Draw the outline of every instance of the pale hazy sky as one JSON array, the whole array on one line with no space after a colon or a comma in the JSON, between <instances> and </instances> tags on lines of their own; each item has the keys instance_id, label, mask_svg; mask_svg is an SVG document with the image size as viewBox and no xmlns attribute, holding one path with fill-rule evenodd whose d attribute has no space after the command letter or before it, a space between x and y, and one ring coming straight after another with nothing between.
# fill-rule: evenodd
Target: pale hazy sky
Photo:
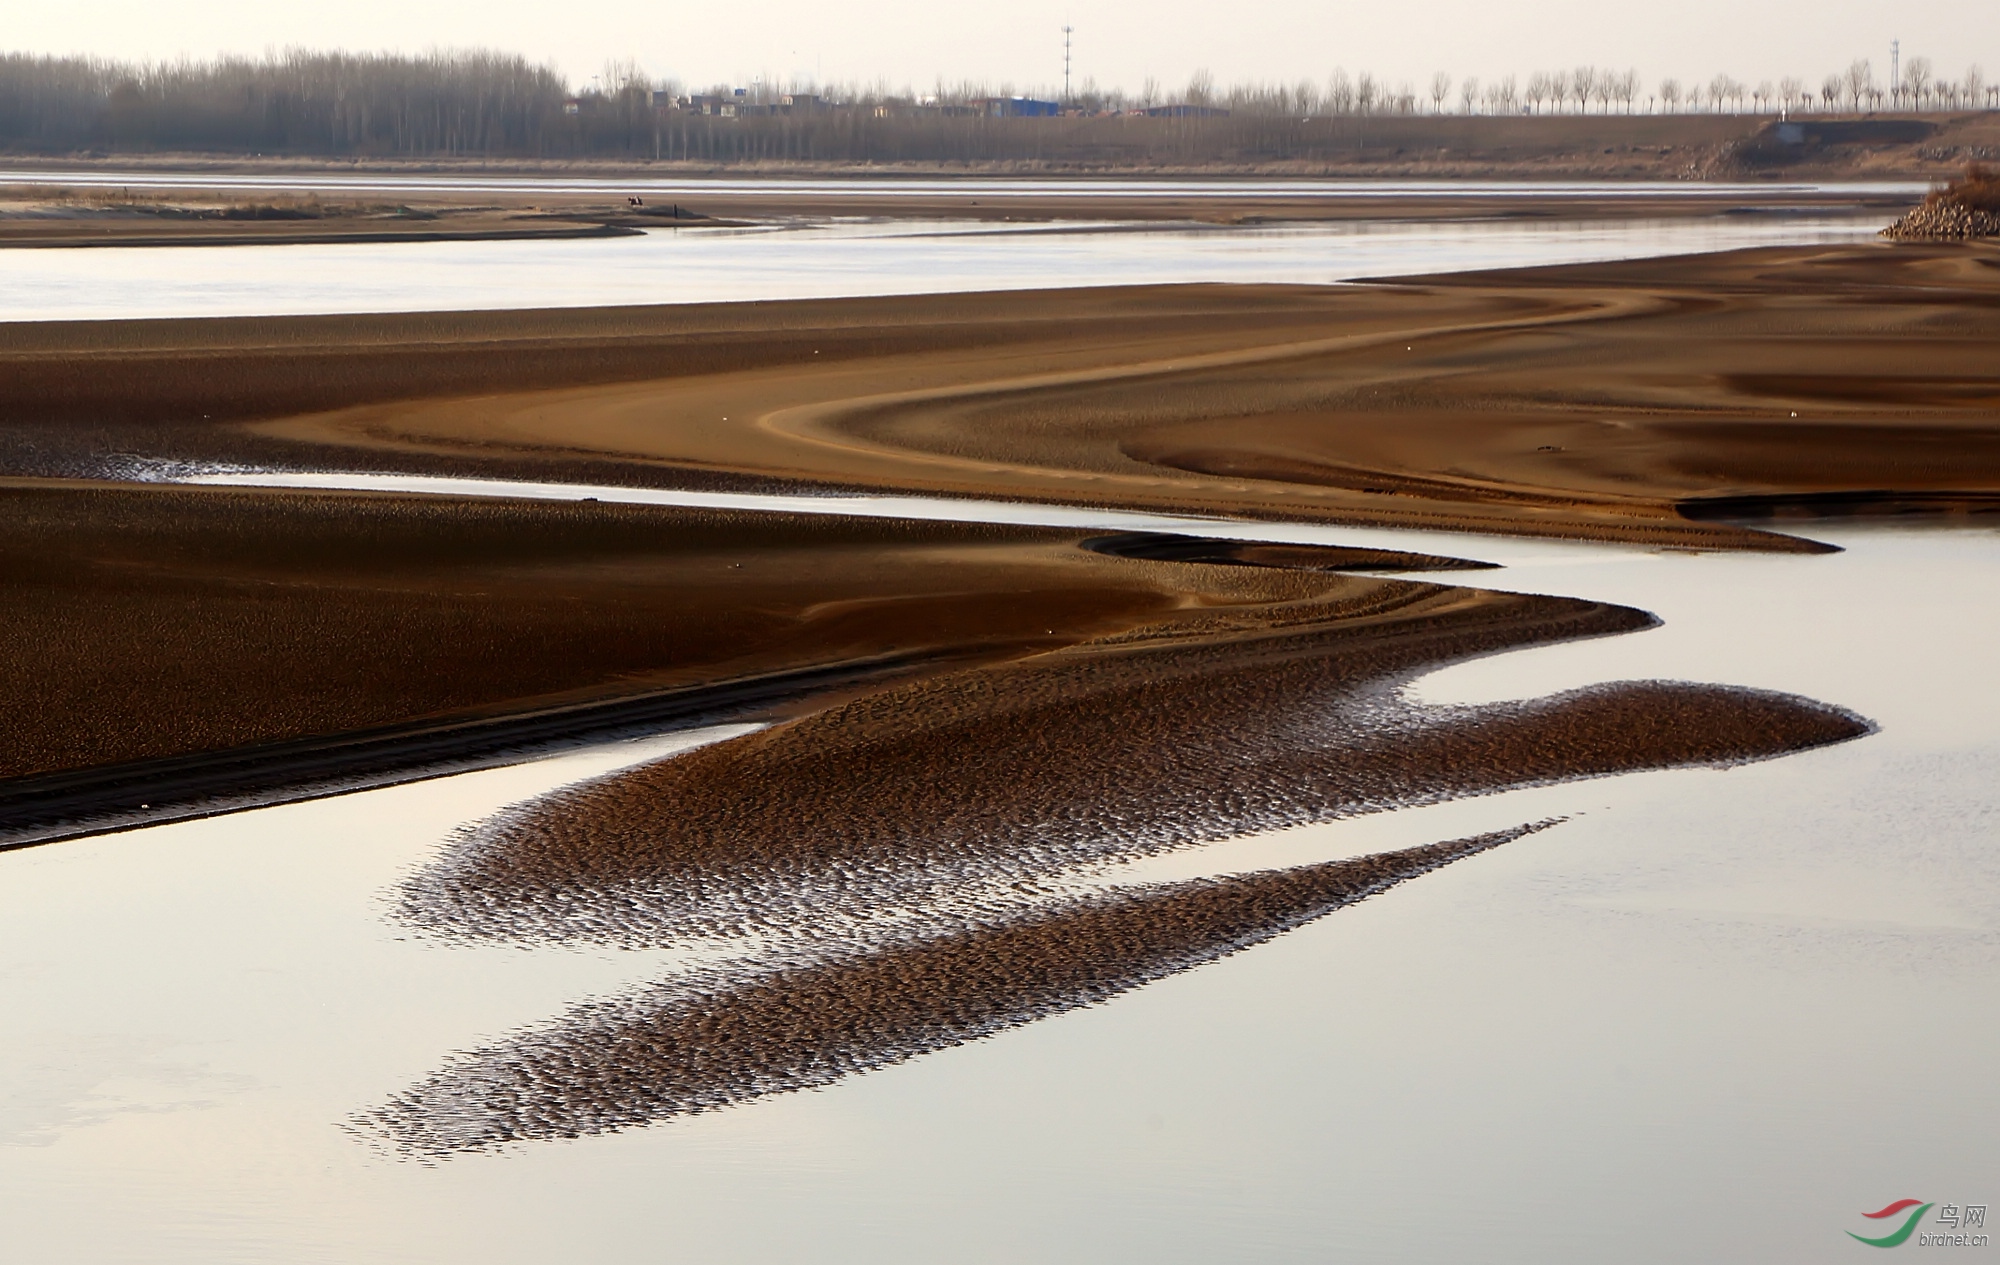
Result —
<instances>
[{"instance_id":1,"label":"pale hazy sky","mask_svg":"<svg viewBox=\"0 0 2000 1265\"><path fill-rule=\"evenodd\" d=\"M2000 78L2000 4L1992 0L1544 0L1532 4L1486 0L1259 0L1236 4L1201 0L1006 0L1000 3L902 0L740 0L671 4L653 0L428 0L342 0L312 4L272 0L67 0L63 4L17 0L0 31L0 49L153 59L298 46L403 51L482 45L549 59L580 83L610 58L634 58L650 72L703 82L796 77L927 86L940 76L1028 88L1061 82L1061 25L1074 25L1076 77L1136 89L1148 75L1173 88L1204 67L1218 80L1324 78L1336 65L1422 86L1436 70L1487 77L1586 64L1639 71L1648 93L1663 75L1704 81L1720 71L1751 81L1796 73L1811 83L1863 56L1886 78L1889 40L1900 36L1905 56L1928 55L1940 71L1954 77L1975 61Z\"/></svg>"}]
</instances>

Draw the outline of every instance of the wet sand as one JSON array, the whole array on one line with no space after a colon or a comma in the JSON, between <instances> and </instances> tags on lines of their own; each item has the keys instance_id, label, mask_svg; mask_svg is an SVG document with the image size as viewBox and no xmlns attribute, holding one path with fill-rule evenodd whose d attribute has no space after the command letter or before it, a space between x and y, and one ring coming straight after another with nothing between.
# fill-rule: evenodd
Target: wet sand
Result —
<instances>
[{"instance_id":1,"label":"wet sand","mask_svg":"<svg viewBox=\"0 0 2000 1265\"><path fill-rule=\"evenodd\" d=\"M1292 601L1227 611L1199 611L1041 654L896 684L762 731L527 803L471 831L404 889L402 918L441 935L661 947L704 937L783 935L805 909L817 934L864 927L886 910L948 908L969 889L1039 883L1066 871L1228 837L1516 787L1637 769L1744 761L1857 737L1867 722L1824 705L1729 687L1630 681L1545 699L1461 709L1409 705L1396 687L1417 673L1479 654L1649 628L1652 617L1631 608L1388 579L1349 578L1298 588Z\"/></svg>"},{"instance_id":2,"label":"wet sand","mask_svg":"<svg viewBox=\"0 0 2000 1265\"><path fill-rule=\"evenodd\" d=\"M761 731L526 802L468 829L403 887L399 920L429 936L535 945L578 941L639 949L737 942L751 947L745 960L578 1005L567 1014L465 1055L350 1124L407 1155L433 1159L512 1142L607 1132L824 1084L1077 1007L1247 947L1393 884L1525 833L1528 829L1357 860L1159 887L1067 895L1063 887L1138 858L1236 836L1520 787L1641 769L1741 763L1861 737L1870 724L1841 709L1759 690L1665 682L1624 682L1516 704L1444 708L1410 705L1395 687L1423 669L1512 647L1641 630L1651 618L1628 608L1388 580L1345 582L1340 592L1255 611L1192 615L1056 651L897 686Z\"/></svg>"},{"instance_id":3,"label":"wet sand","mask_svg":"<svg viewBox=\"0 0 2000 1265\"><path fill-rule=\"evenodd\" d=\"M0 450L15 472L79 473L114 452L317 468L384 469L699 487L872 489L1233 515L1638 541L1698 548L1810 548L1716 520L1802 505L1959 512L1990 507L2000 489L2000 387L1987 354L2000 328L2000 247L1870 243L1436 278L1356 287L1194 286L600 310L138 322L81 322L13 327L0 361Z\"/></svg>"},{"instance_id":4,"label":"wet sand","mask_svg":"<svg viewBox=\"0 0 2000 1265\"><path fill-rule=\"evenodd\" d=\"M0 485L0 573L11 615L0 627L0 688L10 702L0 726L0 833L45 838L113 809L158 817L202 807L185 802L366 773L383 778L489 750L713 713L766 713L793 697L825 695L991 657L1009 658L1146 624L1190 603L1218 609L1267 603L1303 584L1337 589L1348 581L1251 566L1198 567L1125 558L1080 547L1087 533L593 504L21 482ZM1282 566L1401 566L1398 554L1289 549Z\"/></svg>"},{"instance_id":5,"label":"wet sand","mask_svg":"<svg viewBox=\"0 0 2000 1265\"><path fill-rule=\"evenodd\" d=\"M260 198L194 191L132 193L105 186L64 188L58 173L49 186L0 187L0 248L46 248L272 245L557 239L630 235L644 228L715 222L693 213L652 215L602 200L547 210L528 204L470 204L463 200L420 196L397 203L284 195Z\"/></svg>"},{"instance_id":6,"label":"wet sand","mask_svg":"<svg viewBox=\"0 0 2000 1265\"><path fill-rule=\"evenodd\" d=\"M1524 828L1316 866L1143 887L1048 902L1011 917L993 913L876 949L835 950L818 961L699 972L625 996L581 1004L556 1021L460 1056L440 1072L348 1122L349 1130L407 1156L432 1160L517 1142L602 1134L819 1086L1077 1008L1248 948L1408 880L1523 836L1538 827Z\"/></svg>"}]
</instances>

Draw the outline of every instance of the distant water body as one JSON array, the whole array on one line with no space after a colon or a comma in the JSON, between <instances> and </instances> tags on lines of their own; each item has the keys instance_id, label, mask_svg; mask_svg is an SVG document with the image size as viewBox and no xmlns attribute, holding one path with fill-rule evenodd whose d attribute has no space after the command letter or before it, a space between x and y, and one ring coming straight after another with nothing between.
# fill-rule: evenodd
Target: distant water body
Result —
<instances>
[{"instance_id":1,"label":"distant water body","mask_svg":"<svg viewBox=\"0 0 2000 1265\"><path fill-rule=\"evenodd\" d=\"M0 321L461 310L752 301L1171 283L1337 283L1361 278L1601 261L1768 246L1848 242L1868 237L1888 221L1886 215L1757 214L1586 221L1371 221L1232 227L1171 223L990 223L896 220L798 220L744 228L683 228L601 239L0 250ZM424 186L398 187L473 191L464 183ZM1604 186L1622 196L1645 186Z\"/></svg>"}]
</instances>

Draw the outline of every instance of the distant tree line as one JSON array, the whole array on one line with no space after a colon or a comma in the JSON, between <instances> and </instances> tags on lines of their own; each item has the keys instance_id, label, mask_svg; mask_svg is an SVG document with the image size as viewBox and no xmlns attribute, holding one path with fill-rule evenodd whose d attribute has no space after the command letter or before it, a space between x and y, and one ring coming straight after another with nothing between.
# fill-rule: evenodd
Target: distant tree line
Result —
<instances>
[{"instance_id":1,"label":"distant tree line","mask_svg":"<svg viewBox=\"0 0 2000 1265\"><path fill-rule=\"evenodd\" d=\"M647 76L632 62L610 64L580 90L553 68L507 53L472 51L415 56L304 52L143 65L96 59L0 54L0 147L15 153L193 151L369 157L615 157L705 161L1046 161L1062 158L1156 161L1326 158L1382 138L1382 120L1444 114L1506 116L1602 113L1744 113L1780 110L1961 109L2000 105L1976 66L1956 82L1936 76L1926 58L1911 58L1896 83L1883 87L1863 60L1811 90L1796 77L1748 86L1726 75L1686 85L1669 78L1644 95L1636 72L1584 67L1488 81L1437 74L1423 88L1335 70L1326 80L1218 85L1203 71L1175 89L1148 80L1136 93L1088 82L1059 103L1069 122L1007 117L990 106L1020 95L1011 85L938 84L927 94L875 85L714 85L701 90ZM1073 120L1115 119L1120 130L1082 127Z\"/></svg>"},{"instance_id":2,"label":"distant tree line","mask_svg":"<svg viewBox=\"0 0 2000 1265\"><path fill-rule=\"evenodd\" d=\"M479 52L414 57L295 52L262 59L235 58L141 66L95 59L0 55L0 143L15 149L70 150L93 148L361 154L459 154L536 152L562 121L567 84L555 71L515 55Z\"/></svg>"}]
</instances>

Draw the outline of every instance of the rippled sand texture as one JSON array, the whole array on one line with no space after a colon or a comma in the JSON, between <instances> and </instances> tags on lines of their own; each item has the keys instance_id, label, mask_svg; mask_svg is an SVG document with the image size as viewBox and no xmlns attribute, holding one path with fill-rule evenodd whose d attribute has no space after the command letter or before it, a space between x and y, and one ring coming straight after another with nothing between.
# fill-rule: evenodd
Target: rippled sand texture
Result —
<instances>
[{"instance_id":1,"label":"rippled sand texture","mask_svg":"<svg viewBox=\"0 0 2000 1265\"><path fill-rule=\"evenodd\" d=\"M621 382L579 383L581 360L568 381L527 384L539 341L507 376L517 387L467 400L399 398L342 408L330 382L323 413L249 426L259 441L331 446L351 465L449 460L531 472L566 465L665 481L723 478L814 481L853 487L1735 548L1798 548L1797 542L1712 521L1762 507L1956 510L2000 507L1999 247L1865 244L1432 278L1395 286L1197 286L782 306L782 314L723 307L675 318L700 325L686 351L631 352ZM434 363L453 367L474 350L442 345ZM547 317L537 334L560 342L562 321ZM429 360L412 353L406 367L417 385ZM868 341L902 327L913 339Z\"/></svg>"},{"instance_id":2,"label":"rippled sand texture","mask_svg":"<svg viewBox=\"0 0 2000 1265\"><path fill-rule=\"evenodd\" d=\"M596 1134L820 1085L1096 1002L1252 946L1399 883L1538 829L1527 826L1478 837L1313 866L1170 884L1137 886L995 911L971 911L918 935L870 948L862 943L823 945L811 957L693 973L628 995L579 1005L556 1021L459 1057L441 1071L348 1123L355 1132L413 1156L432 1158L518 1141Z\"/></svg>"},{"instance_id":3,"label":"rippled sand texture","mask_svg":"<svg viewBox=\"0 0 2000 1265\"><path fill-rule=\"evenodd\" d=\"M763 731L527 802L469 831L402 888L400 920L430 935L535 943L582 941L635 947L738 947L739 965L695 971L627 995L582 1003L560 1018L466 1055L351 1124L407 1154L432 1157L514 1141L602 1132L824 1083L1091 1002L1253 944L1356 899L1522 832L1286 871L1077 895L1078 888L1115 881L1118 862L1245 833L1534 784L1643 768L1738 763L1859 736L1868 723L1841 709L1763 691L1668 682L1624 682L1522 703L1425 708L1405 701L1396 686L1427 667L1505 648L1645 629L1654 621L1641 611L1584 601L1350 577L1264 608L1192 609L1159 623L1004 664L986 665L879 692Z\"/></svg>"},{"instance_id":4,"label":"rippled sand texture","mask_svg":"<svg viewBox=\"0 0 2000 1265\"><path fill-rule=\"evenodd\" d=\"M1342 286L1185 286L567 311L65 323L25 327L0 354L0 469L27 473L101 470L109 453L325 468L425 471L715 488L830 486L1315 520L1633 540L1692 547L1801 549L1800 541L1712 521L1716 512L1799 502L1939 509L2000 505L2000 379L1993 371L2000 247L1867 243Z\"/></svg>"},{"instance_id":5,"label":"rippled sand texture","mask_svg":"<svg viewBox=\"0 0 2000 1265\"><path fill-rule=\"evenodd\" d=\"M478 828L405 888L402 916L415 925L450 935L664 945L715 935L784 933L808 915L817 927L864 925L889 911L947 904L969 890L1042 880L1071 869L1238 834L1549 781L1643 768L1749 760L1859 735L1865 723L1835 708L1752 690L1661 682L1622 683L1529 702L1446 708L1410 705L1393 686L1424 667L1507 648L1647 628L1652 617L1624 607L1391 580L1345 580L1337 597L1240 612L1211 612L1007 664L975 668L888 690L757 733L534 801Z\"/></svg>"}]
</instances>

